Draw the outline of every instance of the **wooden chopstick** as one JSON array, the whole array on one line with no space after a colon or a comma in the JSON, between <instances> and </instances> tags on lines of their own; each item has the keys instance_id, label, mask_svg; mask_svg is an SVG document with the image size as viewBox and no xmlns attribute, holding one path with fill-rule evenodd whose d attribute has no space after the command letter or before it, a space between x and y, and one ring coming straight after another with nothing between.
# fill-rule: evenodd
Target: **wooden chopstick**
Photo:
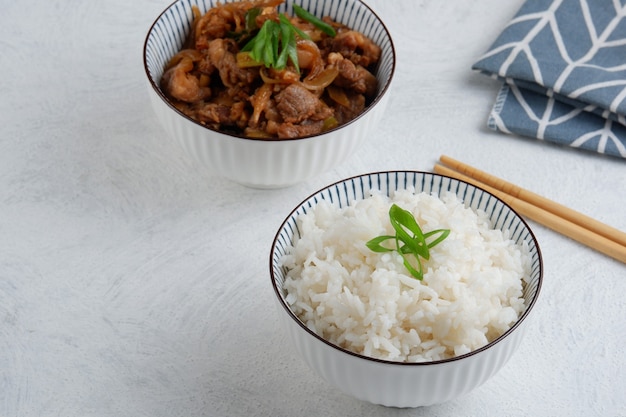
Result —
<instances>
[{"instance_id":1,"label":"wooden chopstick","mask_svg":"<svg viewBox=\"0 0 626 417\"><path fill-rule=\"evenodd\" d=\"M457 171L505 193L543 209L601 235L626 247L626 233L621 231L574 210L555 202L535 193L505 181L485 172L467 165L448 156L442 155L440 158L441 163Z\"/></svg>"},{"instance_id":2,"label":"wooden chopstick","mask_svg":"<svg viewBox=\"0 0 626 417\"><path fill-rule=\"evenodd\" d=\"M456 168L454 169L435 163L434 172L461 180L482 188L498 197L522 215L553 230L594 249L623 263L626 263L626 245L621 243L619 239L623 232L592 219L594 224L599 223L603 225L603 234L598 233L595 229L590 230L585 223L571 221L572 214L577 212L562 206L555 212L548 209L558 204L542 197L541 206L534 204L537 195L507 182L448 157L442 156L440 162L450 164ZM477 171L482 181L472 177ZM604 235L612 229L618 233L609 233L610 238ZM569 212L567 217L561 215L564 210ZM523 195L527 199L530 194L530 201L519 197Z\"/></svg>"}]
</instances>

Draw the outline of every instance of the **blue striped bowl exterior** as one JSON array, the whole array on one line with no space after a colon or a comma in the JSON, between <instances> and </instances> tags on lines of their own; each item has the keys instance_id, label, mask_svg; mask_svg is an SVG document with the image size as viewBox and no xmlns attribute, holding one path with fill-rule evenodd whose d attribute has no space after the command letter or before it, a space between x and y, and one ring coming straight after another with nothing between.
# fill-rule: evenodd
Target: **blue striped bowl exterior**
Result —
<instances>
[{"instance_id":1,"label":"blue striped bowl exterior","mask_svg":"<svg viewBox=\"0 0 626 417\"><path fill-rule=\"evenodd\" d=\"M270 256L270 275L277 302L279 317L297 351L314 371L331 384L340 390L359 399L382 405L398 407L416 407L441 403L461 396L481 385L500 370L518 348L526 331L529 316L538 298L543 278L543 266L540 248L528 224L511 208L492 194L467 183L448 177L430 173L414 171L390 171L361 175L338 182L318 191L305 200L293 210L279 228L272 246ZM345 350L327 342L308 329L293 313L289 308L282 288L286 272L279 266L279 260L286 252L295 236L300 236L296 219L300 215L306 213L320 201L325 200L342 207L354 200L364 199L372 188L388 194L395 190L409 188L439 195L445 191L454 192L468 207L486 212L495 228L511 231L511 238L518 243L526 242L530 249L532 261L530 279L524 290L526 308L517 323L503 335L488 345L471 353L451 359L426 363L398 363L368 358Z\"/></svg>"},{"instance_id":2,"label":"blue striped bowl exterior","mask_svg":"<svg viewBox=\"0 0 626 417\"><path fill-rule=\"evenodd\" d=\"M276 188L288 186L305 180L335 167L349 157L370 136L382 118L389 99L389 91L395 70L395 51L391 36L383 23L371 9L359 0L286 0L278 9L293 14L293 4L298 4L319 17L327 15L363 33L379 45L382 50L381 60L376 71L379 87L377 97L364 113L349 123L323 134L304 138L285 140L262 140L245 138L215 131L205 127L189 118L169 104L158 86L164 67L171 57L179 51L190 29L192 20L192 6L196 4L202 13L216 5L218 0L180 0L173 3L158 17L149 30L144 43L144 65L152 107L169 135L177 141L190 156L216 174L242 184L257 188ZM227 0L222 3L234 2Z\"/></svg>"}]
</instances>

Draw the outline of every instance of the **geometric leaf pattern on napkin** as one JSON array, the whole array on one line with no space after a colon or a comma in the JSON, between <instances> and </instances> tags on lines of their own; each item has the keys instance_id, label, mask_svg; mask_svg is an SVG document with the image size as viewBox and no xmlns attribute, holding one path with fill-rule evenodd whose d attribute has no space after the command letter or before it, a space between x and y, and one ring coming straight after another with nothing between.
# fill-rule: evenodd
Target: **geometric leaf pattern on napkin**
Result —
<instances>
[{"instance_id":1,"label":"geometric leaf pattern on napkin","mask_svg":"<svg viewBox=\"0 0 626 417\"><path fill-rule=\"evenodd\" d=\"M504 82L489 118L489 127L507 133L513 133L619 157L626 158L626 0L527 0L484 55L472 67Z\"/></svg>"}]
</instances>

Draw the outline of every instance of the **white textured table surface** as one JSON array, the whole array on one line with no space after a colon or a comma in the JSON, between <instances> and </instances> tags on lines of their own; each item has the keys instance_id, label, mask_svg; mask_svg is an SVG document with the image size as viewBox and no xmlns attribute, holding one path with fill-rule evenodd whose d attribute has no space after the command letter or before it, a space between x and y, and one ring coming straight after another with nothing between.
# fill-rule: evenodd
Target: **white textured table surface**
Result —
<instances>
[{"instance_id":1,"label":"white textured table surface","mask_svg":"<svg viewBox=\"0 0 626 417\"><path fill-rule=\"evenodd\" d=\"M149 105L141 58L144 37L153 19L169 4L169 0L99 1L36 0L29 2L3 2L0 20L0 416L357 416L626 416L626 390L626 267L531 221L545 257L545 283L526 340L507 366L485 385L456 401L424 409L388 409L354 400L330 388L295 355L278 325L268 274L269 245L281 221L298 202L322 186L351 175L383 169L429 169L443 152L549 197L626 231L626 161L487 131L486 118L497 91L497 83L469 69L473 62L489 45L523 1L368 0L370 5L387 23L395 39L399 63L386 120L362 149L336 170L285 190L254 191L215 177L191 163L162 130Z\"/></svg>"}]
</instances>

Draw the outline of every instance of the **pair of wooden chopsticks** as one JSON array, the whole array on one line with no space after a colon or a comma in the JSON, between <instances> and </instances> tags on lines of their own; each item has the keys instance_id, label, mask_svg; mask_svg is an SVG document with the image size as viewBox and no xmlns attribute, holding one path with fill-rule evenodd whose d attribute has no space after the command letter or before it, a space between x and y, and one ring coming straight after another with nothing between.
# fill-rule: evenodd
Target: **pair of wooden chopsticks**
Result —
<instances>
[{"instance_id":1,"label":"pair of wooden chopsticks","mask_svg":"<svg viewBox=\"0 0 626 417\"><path fill-rule=\"evenodd\" d=\"M626 264L626 233L598 221L583 214L568 208L548 199L444 155L440 159L441 164L437 163L434 167L434 172L461 180L484 189L501 199L520 214L532 220L615 259Z\"/></svg>"}]
</instances>

